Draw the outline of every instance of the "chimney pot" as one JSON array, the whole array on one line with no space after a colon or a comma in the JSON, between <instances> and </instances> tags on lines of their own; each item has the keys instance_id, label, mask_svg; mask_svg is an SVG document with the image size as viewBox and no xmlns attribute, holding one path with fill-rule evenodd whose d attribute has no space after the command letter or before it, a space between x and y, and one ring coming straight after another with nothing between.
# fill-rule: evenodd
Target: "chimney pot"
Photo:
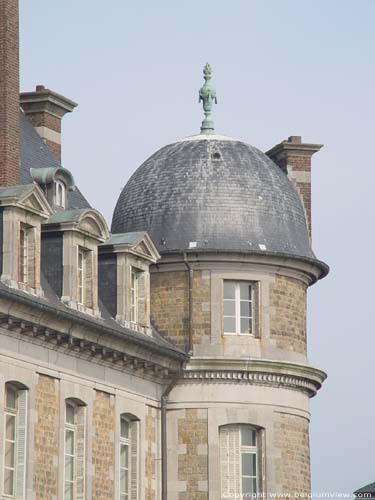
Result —
<instances>
[{"instance_id":1,"label":"chimney pot","mask_svg":"<svg viewBox=\"0 0 375 500\"><path fill-rule=\"evenodd\" d=\"M300 136L289 136L288 141L290 143L297 144L301 144L302 142L302 137Z\"/></svg>"},{"instance_id":2,"label":"chimney pot","mask_svg":"<svg viewBox=\"0 0 375 500\"><path fill-rule=\"evenodd\" d=\"M36 85L36 91L43 91L45 90L45 86L43 85Z\"/></svg>"}]
</instances>

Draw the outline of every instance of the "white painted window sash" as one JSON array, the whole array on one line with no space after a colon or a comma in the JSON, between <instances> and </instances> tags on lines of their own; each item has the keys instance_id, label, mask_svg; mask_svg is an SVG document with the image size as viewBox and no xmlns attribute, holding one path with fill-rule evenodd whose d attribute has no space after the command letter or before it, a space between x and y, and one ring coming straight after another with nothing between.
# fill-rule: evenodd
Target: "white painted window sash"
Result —
<instances>
[{"instance_id":1,"label":"white painted window sash","mask_svg":"<svg viewBox=\"0 0 375 500\"><path fill-rule=\"evenodd\" d=\"M223 330L224 335L228 335L255 336L254 328L255 324L254 319L254 296L255 288L253 284L254 283L242 281L237 281L239 282L235 282L235 294L234 299L228 299L224 298L224 293L223 294L223 307L226 301L235 303L235 331L233 332L225 331L225 327ZM245 299L241 299L241 289L240 287L241 283L245 283L246 285L250 287L251 293L250 300ZM250 319L251 333L241 332L241 319L243 318ZM246 302L250 303L250 317L246 316L241 316L241 302ZM234 282L231 280L223 280L223 291L224 291L225 283ZM224 315L224 310L223 312L223 318L233 318L233 316Z\"/></svg>"}]
</instances>

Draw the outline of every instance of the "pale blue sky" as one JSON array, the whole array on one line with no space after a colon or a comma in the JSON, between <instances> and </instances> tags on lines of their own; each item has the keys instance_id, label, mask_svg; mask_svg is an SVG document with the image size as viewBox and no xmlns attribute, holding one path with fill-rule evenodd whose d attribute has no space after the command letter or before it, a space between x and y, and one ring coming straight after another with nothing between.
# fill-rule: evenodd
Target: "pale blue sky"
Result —
<instances>
[{"instance_id":1,"label":"pale blue sky","mask_svg":"<svg viewBox=\"0 0 375 500\"><path fill-rule=\"evenodd\" d=\"M328 371L329 377L320 393L312 401L311 443L313 492L348 492L375 480L374 456L375 440L374 368L375 334L372 320L374 275L373 258L375 245L372 201L375 193L374 154L375 4L374 0L281 0L185 1L63 0L21 0L21 89L30 90L40 83L79 102L79 107L63 121L63 164L69 169L92 205L102 211L109 223L116 199L131 173L156 149L181 137L198 132L202 113L196 99L202 81L202 67L207 60L212 64L219 102L215 110L216 127L219 133L237 137L265 150L291 135L302 135L305 141L324 143L325 148L313 158L313 236L316 255L332 267L331 275L309 291L309 352L311 364Z\"/></svg>"}]
</instances>

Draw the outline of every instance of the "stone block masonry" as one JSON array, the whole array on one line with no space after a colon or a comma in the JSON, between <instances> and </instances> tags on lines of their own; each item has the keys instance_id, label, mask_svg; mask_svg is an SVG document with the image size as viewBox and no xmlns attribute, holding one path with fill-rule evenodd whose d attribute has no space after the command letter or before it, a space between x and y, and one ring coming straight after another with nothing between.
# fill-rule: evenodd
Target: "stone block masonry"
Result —
<instances>
[{"instance_id":1,"label":"stone block masonry","mask_svg":"<svg viewBox=\"0 0 375 500\"><path fill-rule=\"evenodd\" d=\"M47 376L39 375L39 379L37 384L35 401L36 421L34 439L34 491L36 500L55 500L57 497L58 483L58 466L59 420L59 395L58 380Z\"/></svg>"},{"instance_id":2,"label":"stone block masonry","mask_svg":"<svg viewBox=\"0 0 375 500\"><path fill-rule=\"evenodd\" d=\"M292 496L306 494L311 492L310 475L310 459L309 436L309 423L307 419L299 416L283 413L279 413L275 412L274 425L274 446L278 457L275 461L275 467L276 481L281 487L280 493L285 494L289 492Z\"/></svg>"},{"instance_id":3,"label":"stone block masonry","mask_svg":"<svg viewBox=\"0 0 375 500\"><path fill-rule=\"evenodd\" d=\"M92 444L93 482L93 487L92 491L94 500L113 500L114 496L114 459L115 455L114 442L114 405L111 396L105 392L96 391L93 408L93 418L94 432Z\"/></svg>"},{"instance_id":4,"label":"stone block masonry","mask_svg":"<svg viewBox=\"0 0 375 500\"><path fill-rule=\"evenodd\" d=\"M194 344L201 344L206 340L209 344L211 335L211 276L210 271L194 271L193 280L193 309L192 313L193 321L193 336Z\"/></svg>"},{"instance_id":5,"label":"stone block masonry","mask_svg":"<svg viewBox=\"0 0 375 500\"><path fill-rule=\"evenodd\" d=\"M185 491L178 492L178 500L208 500L208 452L207 448L208 440L208 425L207 410L203 409L185 409L185 418L178 419L178 445L184 448L184 453L178 454L178 481L183 482L186 486Z\"/></svg>"},{"instance_id":6,"label":"stone block masonry","mask_svg":"<svg viewBox=\"0 0 375 500\"><path fill-rule=\"evenodd\" d=\"M299 353L306 354L306 285L296 279L282 276L276 276L275 281L270 287L270 303L273 310L270 317L270 337L275 346L282 349L292 350Z\"/></svg>"},{"instance_id":7,"label":"stone block masonry","mask_svg":"<svg viewBox=\"0 0 375 500\"><path fill-rule=\"evenodd\" d=\"M155 488L156 480L156 411L153 407L149 407L148 412L146 416L146 446L145 469L146 473L145 482L145 500L155 500L156 496Z\"/></svg>"}]
</instances>

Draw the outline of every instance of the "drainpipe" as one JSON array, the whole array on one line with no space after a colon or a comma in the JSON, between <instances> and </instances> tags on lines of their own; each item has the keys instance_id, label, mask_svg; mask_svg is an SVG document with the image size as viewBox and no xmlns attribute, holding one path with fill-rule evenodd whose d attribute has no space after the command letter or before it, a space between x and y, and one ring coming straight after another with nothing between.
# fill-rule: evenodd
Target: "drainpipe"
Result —
<instances>
[{"instance_id":1,"label":"drainpipe","mask_svg":"<svg viewBox=\"0 0 375 500\"><path fill-rule=\"evenodd\" d=\"M188 352L190 356L193 352L193 321L192 317L193 305L193 269L190 264L187 257L186 253L183 254L185 264L188 270L189 274L188 299L189 298L188 314L189 328L189 337Z\"/></svg>"},{"instance_id":2,"label":"drainpipe","mask_svg":"<svg viewBox=\"0 0 375 500\"><path fill-rule=\"evenodd\" d=\"M180 372L174 376L169 384L166 388L161 397L161 450L162 460L161 464L162 482L162 500L167 500L168 495L167 486L168 481L167 474L167 407L168 397L180 377Z\"/></svg>"}]
</instances>

